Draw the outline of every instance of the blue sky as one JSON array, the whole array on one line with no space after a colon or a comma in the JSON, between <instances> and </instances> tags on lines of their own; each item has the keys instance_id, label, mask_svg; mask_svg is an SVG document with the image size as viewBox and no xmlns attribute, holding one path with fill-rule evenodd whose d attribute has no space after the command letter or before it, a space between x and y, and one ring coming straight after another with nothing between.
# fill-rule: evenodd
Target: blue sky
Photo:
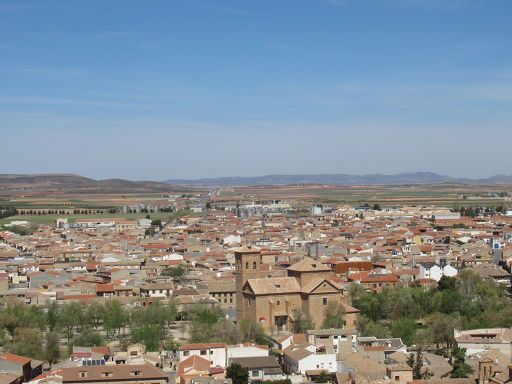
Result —
<instances>
[{"instance_id":1,"label":"blue sky","mask_svg":"<svg viewBox=\"0 0 512 384\"><path fill-rule=\"evenodd\" d=\"M512 124L512 1L508 0L182 0L0 0L0 173L72 172L95 178L161 179L310 173L390 173L426 170L455 176L480 177L501 173L512 174L512 158L508 146Z\"/></svg>"}]
</instances>

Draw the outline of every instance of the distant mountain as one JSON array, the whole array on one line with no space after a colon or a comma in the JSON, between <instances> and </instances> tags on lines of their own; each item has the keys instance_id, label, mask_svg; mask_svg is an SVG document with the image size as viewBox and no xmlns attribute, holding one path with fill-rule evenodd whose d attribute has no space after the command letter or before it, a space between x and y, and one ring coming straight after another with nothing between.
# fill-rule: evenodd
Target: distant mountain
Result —
<instances>
[{"instance_id":1,"label":"distant mountain","mask_svg":"<svg viewBox=\"0 0 512 384\"><path fill-rule=\"evenodd\" d=\"M157 192L168 192L170 188L168 184L150 181L131 181L120 179L96 180L73 174L0 174L0 193L57 192L80 193L134 193Z\"/></svg>"},{"instance_id":2,"label":"distant mountain","mask_svg":"<svg viewBox=\"0 0 512 384\"><path fill-rule=\"evenodd\" d=\"M242 186L283 185L313 184L332 185L397 185L420 184L459 183L479 185L504 184L512 184L512 176L498 175L489 178L481 179L455 178L430 172L416 172L412 173L401 173L392 175L376 174L363 175L333 174L293 175L270 175L254 177L231 177L195 179L184 179L166 180L163 182L174 185L183 185L196 187L215 186Z\"/></svg>"},{"instance_id":3,"label":"distant mountain","mask_svg":"<svg viewBox=\"0 0 512 384\"><path fill-rule=\"evenodd\" d=\"M387 185L436 184L449 183L479 185L512 185L512 176L502 175L496 175L488 178L478 179L455 178L430 172L416 172L390 175L379 174L361 175L335 174L291 175L272 175L253 177L233 177L211 178L192 180L183 179L160 182L150 181L134 181L119 179L96 180L73 174L0 174L0 194L23 193L144 193L163 193L168 192L172 189L176 192L194 188L224 186L231 187L242 186L298 185L305 184L349 186L356 185Z\"/></svg>"}]
</instances>

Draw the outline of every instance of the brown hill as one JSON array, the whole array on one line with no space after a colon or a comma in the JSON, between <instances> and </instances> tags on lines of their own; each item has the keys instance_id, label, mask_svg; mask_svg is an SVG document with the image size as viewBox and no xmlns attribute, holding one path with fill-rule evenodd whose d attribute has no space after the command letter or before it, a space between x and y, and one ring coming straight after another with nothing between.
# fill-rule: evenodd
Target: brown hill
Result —
<instances>
[{"instance_id":1,"label":"brown hill","mask_svg":"<svg viewBox=\"0 0 512 384\"><path fill-rule=\"evenodd\" d=\"M132 181L121 179L96 180L73 174L32 174L28 175L20 174L0 174L0 194L13 193L33 193L37 192L54 193L140 193L163 192L169 192L170 188L169 184L149 181Z\"/></svg>"}]
</instances>

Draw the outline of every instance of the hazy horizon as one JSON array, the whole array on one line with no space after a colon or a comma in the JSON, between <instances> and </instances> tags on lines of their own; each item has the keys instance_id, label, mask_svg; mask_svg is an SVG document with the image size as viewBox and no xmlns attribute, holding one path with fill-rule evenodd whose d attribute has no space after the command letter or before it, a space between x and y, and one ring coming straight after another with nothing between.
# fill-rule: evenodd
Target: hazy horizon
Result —
<instances>
[{"instance_id":1,"label":"hazy horizon","mask_svg":"<svg viewBox=\"0 0 512 384\"><path fill-rule=\"evenodd\" d=\"M133 0L5 0L0 5L0 133L3 145L0 154L0 173L73 173L96 179L163 180L289 174L389 174L424 171L455 177L484 178L499 174L512 174L512 160L506 147L512 121L512 51L510 47L512 2L505 0L397 0L203 1L199 0L142 2Z\"/></svg>"}]
</instances>

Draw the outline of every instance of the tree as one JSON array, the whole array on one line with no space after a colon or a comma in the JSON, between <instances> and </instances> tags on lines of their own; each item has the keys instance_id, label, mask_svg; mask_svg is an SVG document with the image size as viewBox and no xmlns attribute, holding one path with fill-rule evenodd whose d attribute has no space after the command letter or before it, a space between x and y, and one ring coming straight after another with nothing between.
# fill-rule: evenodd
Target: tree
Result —
<instances>
[{"instance_id":1,"label":"tree","mask_svg":"<svg viewBox=\"0 0 512 384\"><path fill-rule=\"evenodd\" d=\"M71 350L73 346L89 347L100 346L105 345L105 341L102 335L95 331L89 326L86 326L80 334L73 338L69 344Z\"/></svg>"},{"instance_id":2,"label":"tree","mask_svg":"<svg viewBox=\"0 0 512 384\"><path fill-rule=\"evenodd\" d=\"M456 278L447 276L442 276L437 285L438 290L442 291L450 289L456 289L457 285L457 281Z\"/></svg>"},{"instance_id":3,"label":"tree","mask_svg":"<svg viewBox=\"0 0 512 384\"><path fill-rule=\"evenodd\" d=\"M332 378L327 370L322 370L319 374L314 380L314 382L319 383L328 383L332 382Z\"/></svg>"},{"instance_id":4,"label":"tree","mask_svg":"<svg viewBox=\"0 0 512 384\"><path fill-rule=\"evenodd\" d=\"M0 312L0 329L4 330L4 329L8 331L11 337L14 337L15 331L18 326L18 321L15 315L8 313L4 312Z\"/></svg>"},{"instance_id":5,"label":"tree","mask_svg":"<svg viewBox=\"0 0 512 384\"><path fill-rule=\"evenodd\" d=\"M93 327L97 329L98 326L104 321L105 315L105 307L102 302L94 301L86 307L86 316L88 320L88 321Z\"/></svg>"},{"instance_id":6,"label":"tree","mask_svg":"<svg viewBox=\"0 0 512 384\"><path fill-rule=\"evenodd\" d=\"M119 335L121 328L125 327L127 319L125 310L117 300L109 300L104 303L104 315L103 324L104 328L108 335L115 339L116 331Z\"/></svg>"},{"instance_id":7,"label":"tree","mask_svg":"<svg viewBox=\"0 0 512 384\"><path fill-rule=\"evenodd\" d=\"M239 328L240 330L240 335L241 341L246 342L254 342L258 344L267 344L268 342L265 337L264 329L261 324L254 323L246 319L241 321Z\"/></svg>"},{"instance_id":8,"label":"tree","mask_svg":"<svg viewBox=\"0 0 512 384\"><path fill-rule=\"evenodd\" d=\"M48 310L46 314L46 318L49 331L52 332L55 330L58 324L58 320L59 314L57 303L54 301L52 302L51 302L48 308Z\"/></svg>"},{"instance_id":9,"label":"tree","mask_svg":"<svg viewBox=\"0 0 512 384\"><path fill-rule=\"evenodd\" d=\"M308 330L316 328L315 327L315 325L311 317L307 315L303 312L300 310L295 310L293 313L293 329L294 333L304 333Z\"/></svg>"},{"instance_id":10,"label":"tree","mask_svg":"<svg viewBox=\"0 0 512 384\"><path fill-rule=\"evenodd\" d=\"M381 209L380 205L376 203L376 204L373 205L372 209L378 211L382 210Z\"/></svg>"},{"instance_id":11,"label":"tree","mask_svg":"<svg viewBox=\"0 0 512 384\"><path fill-rule=\"evenodd\" d=\"M233 384L247 384L249 376L247 368L243 368L240 364L236 363L233 363L227 368L226 373L226 378L230 378L232 380Z\"/></svg>"},{"instance_id":12,"label":"tree","mask_svg":"<svg viewBox=\"0 0 512 384\"><path fill-rule=\"evenodd\" d=\"M459 348L457 347L452 350L451 361L453 369L449 377L456 378L468 378L474 371L472 367L465 363L465 358L466 348Z\"/></svg>"},{"instance_id":13,"label":"tree","mask_svg":"<svg viewBox=\"0 0 512 384\"><path fill-rule=\"evenodd\" d=\"M57 362L60 356L60 342L58 334L54 332L48 332L45 339L44 354L45 361L49 362L50 368L56 362Z\"/></svg>"},{"instance_id":14,"label":"tree","mask_svg":"<svg viewBox=\"0 0 512 384\"><path fill-rule=\"evenodd\" d=\"M387 327L381 323L372 320L365 316L359 316L357 320L357 330L360 332L361 336L374 336L378 338L385 338L389 336L389 331Z\"/></svg>"},{"instance_id":15,"label":"tree","mask_svg":"<svg viewBox=\"0 0 512 384\"><path fill-rule=\"evenodd\" d=\"M9 350L11 353L19 355L36 359L41 359L43 356L43 339L41 330L38 329L24 328L17 329L12 343L9 348Z\"/></svg>"},{"instance_id":16,"label":"tree","mask_svg":"<svg viewBox=\"0 0 512 384\"><path fill-rule=\"evenodd\" d=\"M392 324L391 328L391 332L394 337L401 338L402 342L406 345L411 345L414 343L414 339L416 332L416 322L411 319L407 318L405 319L395 320Z\"/></svg>"},{"instance_id":17,"label":"tree","mask_svg":"<svg viewBox=\"0 0 512 384\"><path fill-rule=\"evenodd\" d=\"M132 331L132 342L140 342L144 343L148 351L157 351L160 346L160 342L164 339L163 330L159 327L153 324L146 324Z\"/></svg>"},{"instance_id":18,"label":"tree","mask_svg":"<svg viewBox=\"0 0 512 384\"><path fill-rule=\"evenodd\" d=\"M343 318L346 312L343 306L339 303L329 302L324 312L324 319L322 325L322 329L337 328L344 328L344 322Z\"/></svg>"},{"instance_id":19,"label":"tree","mask_svg":"<svg viewBox=\"0 0 512 384\"><path fill-rule=\"evenodd\" d=\"M178 267L172 267L163 269L162 271L162 275L164 276L168 276L177 278L185 275L187 271L185 267L181 266L176 266Z\"/></svg>"},{"instance_id":20,"label":"tree","mask_svg":"<svg viewBox=\"0 0 512 384\"><path fill-rule=\"evenodd\" d=\"M435 343L438 350L440 349L442 345L448 348L450 348L453 342L453 330L457 323L456 318L452 316L439 313L434 313L426 319L426 328L430 330L430 334L432 335L432 339L433 343Z\"/></svg>"},{"instance_id":21,"label":"tree","mask_svg":"<svg viewBox=\"0 0 512 384\"><path fill-rule=\"evenodd\" d=\"M59 324L65 329L66 335L68 342L73 334L73 328L80 328L80 326L84 325L85 318L83 309L79 303L75 302L70 303L65 305L61 308L58 319L59 319Z\"/></svg>"}]
</instances>

